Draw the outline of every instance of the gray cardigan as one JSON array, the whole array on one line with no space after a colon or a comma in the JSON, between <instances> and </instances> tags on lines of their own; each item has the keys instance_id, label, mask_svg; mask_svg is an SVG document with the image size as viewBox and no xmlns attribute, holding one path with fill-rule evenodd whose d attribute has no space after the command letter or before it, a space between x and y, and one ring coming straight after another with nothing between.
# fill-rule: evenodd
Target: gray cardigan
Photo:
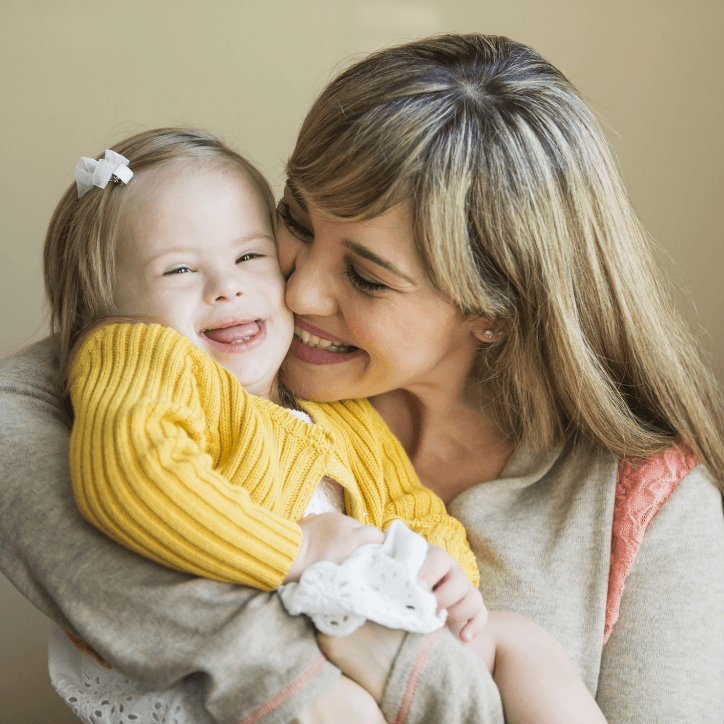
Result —
<instances>
[{"instance_id":1,"label":"gray cardigan","mask_svg":"<svg viewBox=\"0 0 724 724\"><path fill-rule=\"evenodd\" d=\"M606 646L602 648L616 461L592 450L563 448L544 455L516 451L499 480L472 488L454 500L449 510L465 524L482 572L482 591L490 609L514 610L537 621L557 637L611 723L724 722L724 526L720 496L701 465L689 473L651 523L624 590L619 619ZM50 619L86 640L110 663L154 686L165 686L186 675L205 676L212 683L205 704L216 721L226 723L244 719L284 724L323 693L340 673L321 658L312 629L304 617L289 618L281 608L276 595L191 577L162 567L117 546L84 521L77 512L70 487L67 457L70 422L56 403L50 343L46 340L0 362L0 568L19 590ZM404 698L408 724L419 722L501 724L501 705L488 671L450 636L440 636L422 659L423 639L409 635L389 679L383 711L394 719Z\"/></svg>"}]
</instances>

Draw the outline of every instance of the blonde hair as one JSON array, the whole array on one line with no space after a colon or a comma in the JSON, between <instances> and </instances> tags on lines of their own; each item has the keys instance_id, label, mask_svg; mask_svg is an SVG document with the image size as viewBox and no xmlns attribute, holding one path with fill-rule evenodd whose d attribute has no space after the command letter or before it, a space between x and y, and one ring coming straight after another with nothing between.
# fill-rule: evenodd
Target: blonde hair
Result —
<instances>
[{"instance_id":1,"label":"blonde hair","mask_svg":"<svg viewBox=\"0 0 724 724\"><path fill-rule=\"evenodd\" d=\"M45 288L50 310L51 330L55 337L56 352L61 372L61 398L66 396L65 385L71 353L82 332L99 320L117 315L118 311L114 303L115 259L122 217L129 204L129 194L145 171L173 161L199 159L216 159L233 165L256 185L269 208L273 225L276 219L274 196L264 176L251 163L209 132L188 128L159 128L138 134L114 145L111 149L128 158L128 166L135 173L127 187L110 183L103 189L93 188L79 199L75 183L68 188L55 209L46 236L43 259Z\"/></svg>"},{"instance_id":2,"label":"blonde hair","mask_svg":"<svg viewBox=\"0 0 724 724\"><path fill-rule=\"evenodd\" d=\"M501 425L518 441L523 439L545 450L565 438L589 439L622 458L651 456L680 440L690 445L724 490L724 414L721 393L690 332L677 315L649 249L649 240L631 206L607 139L572 84L532 49L503 37L474 34L438 36L379 51L346 69L322 91L304 121L286 171L293 186L321 213L346 219L371 218L404 201L412 212L414 239L433 284L466 314L487 317L503 334L501 341L480 351L479 375L493 381Z\"/></svg>"}]
</instances>

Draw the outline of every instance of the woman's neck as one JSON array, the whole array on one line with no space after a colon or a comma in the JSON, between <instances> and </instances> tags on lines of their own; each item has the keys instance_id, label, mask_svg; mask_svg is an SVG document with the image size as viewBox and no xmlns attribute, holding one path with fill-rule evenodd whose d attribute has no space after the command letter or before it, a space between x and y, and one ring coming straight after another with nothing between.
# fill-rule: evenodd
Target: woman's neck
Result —
<instances>
[{"instance_id":1,"label":"woman's neck","mask_svg":"<svg viewBox=\"0 0 724 724\"><path fill-rule=\"evenodd\" d=\"M463 491L476 484L496 479L513 449L495 421L484 387L469 384L463 379L454 387L448 379L448 384L397 390L375 397L371 401L408 453L423 484L439 495L447 504Z\"/></svg>"}]
</instances>

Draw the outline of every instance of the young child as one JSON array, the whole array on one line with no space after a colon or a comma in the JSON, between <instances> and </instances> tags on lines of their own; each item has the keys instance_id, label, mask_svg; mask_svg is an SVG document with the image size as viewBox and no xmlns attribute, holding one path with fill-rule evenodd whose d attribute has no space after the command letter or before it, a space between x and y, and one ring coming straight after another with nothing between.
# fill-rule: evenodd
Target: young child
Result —
<instances>
[{"instance_id":1,"label":"young child","mask_svg":"<svg viewBox=\"0 0 724 724\"><path fill-rule=\"evenodd\" d=\"M273 198L265 180L249 163L207 133L162 128L125 140L98 163L86 158L79 161L77 195L69 190L56 210L47 236L45 264L56 264L55 284L50 290L53 319L75 417L71 445L71 472L80 512L105 533L144 556L188 573L267 590L298 579L305 569L320 561L344 562L362 544L383 542L383 531L396 519L423 535L430 545L419 575L467 640L483 631L487 615L477 588L477 568L460 523L446 514L443 503L421 485L402 448L367 400L296 405L277 385L278 372L293 336L293 317L284 304L284 282L276 259ZM507 635L505 620L496 619L494 639L480 639L475 646L503 676L499 681L509 721L559 721L561 704L543 696L541 711L518 706L518 694L506 700L506 688L515 692L533 677L546 682L552 662L565 656L550 646L551 661L542 666L539 647L529 656L517 637ZM572 669L564 671L560 692L580 702L575 721L603 721L599 711ZM51 647L51 672L69 679L72 667L56 650L66 643L56 636ZM157 323L106 323L115 314Z\"/></svg>"}]
</instances>

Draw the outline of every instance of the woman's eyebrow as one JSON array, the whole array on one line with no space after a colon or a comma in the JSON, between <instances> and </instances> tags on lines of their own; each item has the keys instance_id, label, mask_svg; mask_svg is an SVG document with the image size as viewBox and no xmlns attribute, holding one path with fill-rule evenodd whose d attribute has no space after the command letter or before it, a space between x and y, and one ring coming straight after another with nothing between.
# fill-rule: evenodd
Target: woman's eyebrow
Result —
<instances>
[{"instance_id":1,"label":"woman's eyebrow","mask_svg":"<svg viewBox=\"0 0 724 724\"><path fill-rule=\"evenodd\" d=\"M286 185L292 197L303 211L308 214L308 207L306 203L299 192L296 188L291 180L287 178Z\"/></svg>"},{"instance_id":2,"label":"woman's eyebrow","mask_svg":"<svg viewBox=\"0 0 724 724\"><path fill-rule=\"evenodd\" d=\"M417 284L414 280L397 268L394 264L373 252L366 247L356 242L349 240L343 240L342 244L349 249L360 256L378 265L399 276L412 285Z\"/></svg>"}]
</instances>

